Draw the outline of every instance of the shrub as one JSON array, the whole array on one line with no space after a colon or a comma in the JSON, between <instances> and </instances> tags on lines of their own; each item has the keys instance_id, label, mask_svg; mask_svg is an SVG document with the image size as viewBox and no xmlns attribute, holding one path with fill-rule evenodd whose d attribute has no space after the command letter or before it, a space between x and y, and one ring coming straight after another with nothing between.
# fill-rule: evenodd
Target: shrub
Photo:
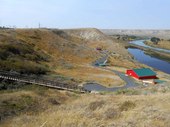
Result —
<instances>
[{"instance_id":1,"label":"shrub","mask_svg":"<svg viewBox=\"0 0 170 127\"><path fill-rule=\"evenodd\" d=\"M25 83L17 82L13 82L6 80L8 81L4 81L0 83L0 90L4 90L17 89L24 87L24 85L27 85Z\"/></svg>"},{"instance_id":2,"label":"shrub","mask_svg":"<svg viewBox=\"0 0 170 127\"><path fill-rule=\"evenodd\" d=\"M153 88L152 87L150 91L152 92L150 93L154 93L158 92L158 89L154 87Z\"/></svg>"},{"instance_id":3,"label":"shrub","mask_svg":"<svg viewBox=\"0 0 170 127\"><path fill-rule=\"evenodd\" d=\"M5 70L8 71L13 70L20 73L25 74L45 74L49 71L48 67L47 67L43 65L38 64L34 62L28 61L24 61L17 59L12 59L12 61L10 60L4 61L0 61L0 66L1 70Z\"/></svg>"},{"instance_id":4,"label":"shrub","mask_svg":"<svg viewBox=\"0 0 170 127\"><path fill-rule=\"evenodd\" d=\"M2 60L6 60L10 55L10 53L2 49L0 49L0 59Z\"/></svg>"},{"instance_id":5,"label":"shrub","mask_svg":"<svg viewBox=\"0 0 170 127\"><path fill-rule=\"evenodd\" d=\"M0 44L0 66L1 70L3 70L8 71L13 70L20 73L29 74L46 74L49 70L49 68L41 63L43 62L47 62L49 60L49 56L44 53L40 51L36 51L32 45L25 43L21 41L13 40L7 40L9 41Z\"/></svg>"},{"instance_id":6,"label":"shrub","mask_svg":"<svg viewBox=\"0 0 170 127\"><path fill-rule=\"evenodd\" d=\"M104 114L106 119L111 119L118 118L120 116L120 112L117 110L113 108L110 108L107 110L106 111Z\"/></svg>"},{"instance_id":7,"label":"shrub","mask_svg":"<svg viewBox=\"0 0 170 127\"><path fill-rule=\"evenodd\" d=\"M89 105L89 109L93 111L97 109L97 108L101 108L105 103L104 101L94 101L96 102L91 102Z\"/></svg>"},{"instance_id":8,"label":"shrub","mask_svg":"<svg viewBox=\"0 0 170 127\"><path fill-rule=\"evenodd\" d=\"M56 105L60 105L60 101L59 103L55 98L49 98L48 100L51 104Z\"/></svg>"},{"instance_id":9,"label":"shrub","mask_svg":"<svg viewBox=\"0 0 170 127\"><path fill-rule=\"evenodd\" d=\"M124 103L120 105L119 110L122 111L129 111L127 110L132 109L136 107L136 104L134 102L130 101L125 101Z\"/></svg>"},{"instance_id":10,"label":"shrub","mask_svg":"<svg viewBox=\"0 0 170 127\"><path fill-rule=\"evenodd\" d=\"M153 43L157 45L159 41L161 41L159 38L153 37L152 36L151 40Z\"/></svg>"},{"instance_id":11,"label":"shrub","mask_svg":"<svg viewBox=\"0 0 170 127\"><path fill-rule=\"evenodd\" d=\"M116 91L116 94L119 95L121 94L126 95L139 95L141 93L139 91L131 89L122 89L124 90L120 90Z\"/></svg>"},{"instance_id":12,"label":"shrub","mask_svg":"<svg viewBox=\"0 0 170 127\"><path fill-rule=\"evenodd\" d=\"M13 98L6 100L1 101L0 104L1 109L0 112L0 121L4 119L9 116L17 115L21 112L31 110L35 108L36 108L37 104L36 100L31 97L32 96L26 95L21 95L21 96L17 98Z\"/></svg>"},{"instance_id":13,"label":"shrub","mask_svg":"<svg viewBox=\"0 0 170 127\"><path fill-rule=\"evenodd\" d=\"M10 57L19 56L23 58L21 59L25 59L35 61L48 61L49 57L49 56L44 53L40 51L35 51L33 48L33 46L27 44L23 44L19 42L17 44L15 41L13 45L13 43L9 43L1 44L0 47L0 58L5 58L3 57L7 58Z\"/></svg>"}]
</instances>

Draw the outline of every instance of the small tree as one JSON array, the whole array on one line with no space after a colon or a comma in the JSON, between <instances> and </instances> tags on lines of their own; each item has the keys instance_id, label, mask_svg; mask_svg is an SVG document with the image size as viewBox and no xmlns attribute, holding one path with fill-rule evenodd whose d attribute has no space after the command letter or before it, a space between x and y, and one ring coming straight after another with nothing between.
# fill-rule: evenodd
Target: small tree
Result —
<instances>
[{"instance_id":1,"label":"small tree","mask_svg":"<svg viewBox=\"0 0 170 127\"><path fill-rule=\"evenodd\" d=\"M160 38L152 37L151 40L156 46L160 40Z\"/></svg>"}]
</instances>

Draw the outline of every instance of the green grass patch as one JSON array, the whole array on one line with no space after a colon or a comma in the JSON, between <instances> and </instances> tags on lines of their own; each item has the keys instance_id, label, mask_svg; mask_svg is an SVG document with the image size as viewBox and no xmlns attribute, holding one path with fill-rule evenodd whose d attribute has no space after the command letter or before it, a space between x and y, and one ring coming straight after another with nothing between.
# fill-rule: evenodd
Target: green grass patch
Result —
<instances>
[{"instance_id":1,"label":"green grass patch","mask_svg":"<svg viewBox=\"0 0 170 127\"><path fill-rule=\"evenodd\" d=\"M165 61L170 62L170 57L166 55L162 54L164 53L159 53L149 50L150 51L145 51L145 54L151 56Z\"/></svg>"}]
</instances>

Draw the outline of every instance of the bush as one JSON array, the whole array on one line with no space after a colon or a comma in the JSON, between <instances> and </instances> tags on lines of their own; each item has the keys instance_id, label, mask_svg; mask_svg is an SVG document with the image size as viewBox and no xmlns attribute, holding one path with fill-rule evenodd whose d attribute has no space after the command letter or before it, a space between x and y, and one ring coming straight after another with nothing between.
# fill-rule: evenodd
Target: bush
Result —
<instances>
[{"instance_id":1,"label":"bush","mask_svg":"<svg viewBox=\"0 0 170 127\"><path fill-rule=\"evenodd\" d=\"M21 95L21 96L17 98L13 98L6 100L1 101L0 104L1 109L0 112L0 121L4 119L9 116L17 115L21 112L31 110L35 108L36 108L37 104L37 101L30 96L28 95Z\"/></svg>"},{"instance_id":2,"label":"bush","mask_svg":"<svg viewBox=\"0 0 170 127\"><path fill-rule=\"evenodd\" d=\"M4 81L0 83L0 90L4 90L17 89L18 89L23 87L27 84L19 82L15 82L11 81L13 82L9 81L5 81L4 83Z\"/></svg>"},{"instance_id":3,"label":"bush","mask_svg":"<svg viewBox=\"0 0 170 127\"><path fill-rule=\"evenodd\" d=\"M117 110L113 108L109 108L104 114L106 119L111 119L118 118L120 116L120 112Z\"/></svg>"},{"instance_id":4,"label":"bush","mask_svg":"<svg viewBox=\"0 0 170 127\"><path fill-rule=\"evenodd\" d=\"M54 98L49 98L48 100L51 104L59 106L57 105L60 105L60 102L57 102L59 101Z\"/></svg>"},{"instance_id":5,"label":"bush","mask_svg":"<svg viewBox=\"0 0 170 127\"><path fill-rule=\"evenodd\" d=\"M33 46L27 44L23 44L19 42L17 43L13 43L15 44L11 43L13 44L9 43L1 44L0 47L0 59L4 59L16 57L19 57L23 59L34 61L48 61L49 57L49 56L40 51L35 51L33 48Z\"/></svg>"},{"instance_id":6,"label":"bush","mask_svg":"<svg viewBox=\"0 0 170 127\"><path fill-rule=\"evenodd\" d=\"M2 60L6 60L10 55L10 53L2 49L0 51L0 59Z\"/></svg>"},{"instance_id":7,"label":"bush","mask_svg":"<svg viewBox=\"0 0 170 127\"><path fill-rule=\"evenodd\" d=\"M1 49L6 50L4 51L9 52L16 55L17 54L21 54L32 53L33 51L33 50L30 46L25 44L25 45L19 42L17 43L13 42L15 43L6 43L2 45L3 44L0 45Z\"/></svg>"},{"instance_id":8,"label":"bush","mask_svg":"<svg viewBox=\"0 0 170 127\"><path fill-rule=\"evenodd\" d=\"M101 108L105 103L104 101L98 101L94 102L91 102L89 105L89 109L93 111L97 109L97 108Z\"/></svg>"},{"instance_id":9,"label":"bush","mask_svg":"<svg viewBox=\"0 0 170 127\"><path fill-rule=\"evenodd\" d=\"M12 61L10 60L4 61L0 61L0 66L1 70L3 70L8 71L13 70L22 74L45 74L49 71L48 67L47 67L43 65L41 65L37 63L29 61L22 61L18 59L13 59Z\"/></svg>"},{"instance_id":10,"label":"bush","mask_svg":"<svg viewBox=\"0 0 170 127\"><path fill-rule=\"evenodd\" d=\"M11 70L24 74L46 74L49 70L49 68L41 63L43 62L47 62L49 60L49 56L44 53L40 51L35 51L33 46L26 43L24 43L21 41L10 40L6 42L0 44L0 66L1 70L9 71Z\"/></svg>"},{"instance_id":11,"label":"bush","mask_svg":"<svg viewBox=\"0 0 170 127\"><path fill-rule=\"evenodd\" d=\"M129 111L127 110L132 109L136 107L136 104L134 102L130 101L125 101L124 103L120 105L119 110L122 111Z\"/></svg>"},{"instance_id":12,"label":"bush","mask_svg":"<svg viewBox=\"0 0 170 127\"><path fill-rule=\"evenodd\" d=\"M157 45L159 41L161 41L159 38L153 37L152 36L151 40L153 43Z\"/></svg>"},{"instance_id":13,"label":"bush","mask_svg":"<svg viewBox=\"0 0 170 127\"><path fill-rule=\"evenodd\" d=\"M124 90L120 90L116 91L116 94L119 95L121 94L126 95L139 95L141 93L139 91L131 89L122 89Z\"/></svg>"}]
</instances>

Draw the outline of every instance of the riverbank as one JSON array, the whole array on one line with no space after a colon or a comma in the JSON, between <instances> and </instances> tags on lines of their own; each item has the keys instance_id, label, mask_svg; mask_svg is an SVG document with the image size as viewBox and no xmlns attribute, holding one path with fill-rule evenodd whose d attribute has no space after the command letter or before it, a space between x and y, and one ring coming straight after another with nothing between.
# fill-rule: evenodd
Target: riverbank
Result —
<instances>
[{"instance_id":1,"label":"riverbank","mask_svg":"<svg viewBox=\"0 0 170 127\"><path fill-rule=\"evenodd\" d=\"M155 48L145 45L145 42L147 41L143 40L139 40L135 41L133 43L133 41L129 43L126 47L127 49L130 48L137 48L144 51L144 53L151 56L162 60L168 62L170 62L170 53L169 53L170 51L166 52L167 50L164 51L164 49Z\"/></svg>"},{"instance_id":2,"label":"riverbank","mask_svg":"<svg viewBox=\"0 0 170 127\"><path fill-rule=\"evenodd\" d=\"M169 52L166 53L167 50L163 51L158 48L153 48L144 44L145 40L138 40L130 42L128 46L126 47L131 54L132 56L133 54L134 59L135 59L141 63L145 64L152 67L164 72L170 74L170 66L169 59L170 61L170 56Z\"/></svg>"},{"instance_id":3,"label":"riverbank","mask_svg":"<svg viewBox=\"0 0 170 127\"><path fill-rule=\"evenodd\" d=\"M127 44L126 49L131 48L135 49L139 49L143 51L144 51L144 53L148 55L159 59L167 62L170 62L170 54L158 51L152 50L154 49L149 49L144 47L132 44L129 45L128 46Z\"/></svg>"},{"instance_id":4,"label":"riverbank","mask_svg":"<svg viewBox=\"0 0 170 127\"><path fill-rule=\"evenodd\" d=\"M166 73L170 74L170 69L169 71L170 65L167 61L169 60L168 57L169 54L164 53L159 51L159 52L152 49L148 48L142 46L143 42L141 40L140 45L136 45L132 42L126 47L135 60L137 60L138 61L134 61L131 59L128 60L128 63L127 62L123 63L130 66L129 67L133 68L135 67L131 67L131 64L128 64L130 60L133 64L136 64L136 68L146 67L149 66L156 69L159 69L154 71L159 72L159 78L163 79L162 78L164 77L160 73L158 70L165 72ZM129 77L125 76L125 74L127 67L124 68L124 67L119 66L119 67L115 64L116 62L113 63L116 65L109 64L112 65L108 68L103 68L103 70L109 70L111 71L118 76L127 83L126 84L126 85L122 87L121 86L117 87L109 87L109 88L97 83L88 83L84 85L84 88L91 91L104 91L111 92L116 91L122 89L136 87L139 85L137 84L143 84L140 82L138 83L137 80L133 80ZM109 60L109 62L116 61L115 58L113 57L110 58L108 57L103 57L103 59L99 62L103 62L109 58ZM166 78L164 78L167 82ZM115 59L113 60L112 60L113 58ZM115 68L116 66L116 70ZM116 56L117 58L117 55ZM138 63L139 62L141 63Z\"/></svg>"},{"instance_id":5,"label":"riverbank","mask_svg":"<svg viewBox=\"0 0 170 127\"><path fill-rule=\"evenodd\" d=\"M129 44L135 46L139 46L143 48L149 49L154 51L158 51L168 53L170 53L170 50L159 48L149 46L144 43L144 42L148 40L136 40L134 41L129 42Z\"/></svg>"},{"instance_id":6,"label":"riverbank","mask_svg":"<svg viewBox=\"0 0 170 127\"><path fill-rule=\"evenodd\" d=\"M170 50L170 40L162 40L160 41L156 44L155 44L152 42L148 40L149 41L145 41L144 43L149 46L155 47L156 48L160 48Z\"/></svg>"},{"instance_id":7,"label":"riverbank","mask_svg":"<svg viewBox=\"0 0 170 127\"><path fill-rule=\"evenodd\" d=\"M170 74L170 63L167 62L157 58L158 57L153 57L149 55L146 54L145 51L141 50L142 49L128 48L128 51L133 55L135 60L139 62L149 66L153 68L157 69L166 73Z\"/></svg>"},{"instance_id":8,"label":"riverbank","mask_svg":"<svg viewBox=\"0 0 170 127\"><path fill-rule=\"evenodd\" d=\"M147 50L146 49L145 54L146 54L153 57L166 61L170 63L170 54L166 54L166 53L154 51L150 50L151 51Z\"/></svg>"}]
</instances>

